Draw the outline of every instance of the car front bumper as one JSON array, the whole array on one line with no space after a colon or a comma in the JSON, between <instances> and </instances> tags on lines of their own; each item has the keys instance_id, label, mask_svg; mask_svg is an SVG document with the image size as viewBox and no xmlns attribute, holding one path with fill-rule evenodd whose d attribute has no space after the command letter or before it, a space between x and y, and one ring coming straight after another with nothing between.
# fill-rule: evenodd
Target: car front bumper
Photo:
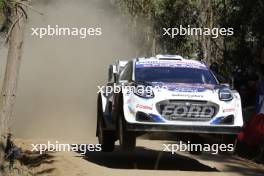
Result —
<instances>
[{"instance_id":1,"label":"car front bumper","mask_svg":"<svg viewBox=\"0 0 264 176\"><path fill-rule=\"evenodd\" d=\"M202 126L178 125L173 125L149 124L139 124L133 123L135 124L130 123L126 123L126 129L129 131L133 131L152 132L168 132L187 133L197 133L202 134L200 133L209 134L237 134L243 129L239 126Z\"/></svg>"}]
</instances>

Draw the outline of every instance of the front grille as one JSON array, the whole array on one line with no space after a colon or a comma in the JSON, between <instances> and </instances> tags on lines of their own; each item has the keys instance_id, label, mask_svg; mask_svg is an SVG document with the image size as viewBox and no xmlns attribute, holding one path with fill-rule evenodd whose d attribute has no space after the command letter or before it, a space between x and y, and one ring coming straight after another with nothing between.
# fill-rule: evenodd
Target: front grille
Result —
<instances>
[{"instance_id":1,"label":"front grille","mask_svg":"<svg viewBox=\"0 0 264 176\"><path fill-rule=\"evenodd\" d=\"M161 116L168 120L174 121L178 120L185 121L210 121L217 113L219 109L219 107L217 104L207 101L184 100L183 100L163 100L165 101L161 101L156 104L156 107Z\"/></svg>"}]
</instances>

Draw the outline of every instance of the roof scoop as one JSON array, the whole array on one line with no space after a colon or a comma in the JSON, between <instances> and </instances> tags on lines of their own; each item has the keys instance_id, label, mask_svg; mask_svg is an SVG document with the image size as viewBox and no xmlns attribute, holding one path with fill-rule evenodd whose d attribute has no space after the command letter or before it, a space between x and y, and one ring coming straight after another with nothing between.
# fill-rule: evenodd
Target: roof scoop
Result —
<instances>
[{"instance_id":1,"label":"roof scoop","mask_svg":"<svg viewBox=\"0 0 264 176\"><path fill-rule=\"evenodd\" d=\"M183 60L183 57L179 55L164 55L158 54L160 55L156 55L156 58L160 60Z\"/></svg>"}]
</instances>

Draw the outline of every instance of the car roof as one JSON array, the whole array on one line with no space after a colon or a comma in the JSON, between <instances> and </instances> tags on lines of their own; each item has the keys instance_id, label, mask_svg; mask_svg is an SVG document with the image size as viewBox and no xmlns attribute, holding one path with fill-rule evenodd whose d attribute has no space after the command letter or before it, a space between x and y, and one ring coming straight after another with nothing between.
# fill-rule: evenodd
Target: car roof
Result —
<instances>
[{"instance_id":1,"label":"car roof","mask_svg":"<svg viewBox=\"0 0 264 176\"><path fill-rule=\"evenodd\" d=\"M159 54L154 57L148 57L150 58L143 57L135 59L136 64L139 65L152 66L159 66L166 65L171 66L190 67L197 68L197 67L205 69L207 69L207 67L205 63L203 62L191 59L186 59L179 55L163 55Z\"/></svg>"}]
</instances>

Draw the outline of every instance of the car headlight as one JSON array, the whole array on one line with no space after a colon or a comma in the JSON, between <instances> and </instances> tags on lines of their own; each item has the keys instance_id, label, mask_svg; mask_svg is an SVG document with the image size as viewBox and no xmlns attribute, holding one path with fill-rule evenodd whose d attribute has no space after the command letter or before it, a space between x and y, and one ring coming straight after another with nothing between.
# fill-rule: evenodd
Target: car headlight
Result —
<instances>
[{"instance_id":1,"label":"car headlight","mask_svg":"<svg viewBox=\"0 0 264 176\"><path fill-rule=\"evenodd\" d=\"M233 99L233 95L231 91L228 89L220 89L219 92L219 99L223 101L231 101Z\"/></svg>"},{"instance_id":2,"label":"car headlight","mask_svg":"<svg viewBox=\"0 0 264 176\"><path fill-rule=\"evenodd\" d=\"M134 94L140 97L145 98L153 98L154 96L154 94L152 86L147 84L136 84L138 83L134 84Z\"/></svg>"}]
</instances>

